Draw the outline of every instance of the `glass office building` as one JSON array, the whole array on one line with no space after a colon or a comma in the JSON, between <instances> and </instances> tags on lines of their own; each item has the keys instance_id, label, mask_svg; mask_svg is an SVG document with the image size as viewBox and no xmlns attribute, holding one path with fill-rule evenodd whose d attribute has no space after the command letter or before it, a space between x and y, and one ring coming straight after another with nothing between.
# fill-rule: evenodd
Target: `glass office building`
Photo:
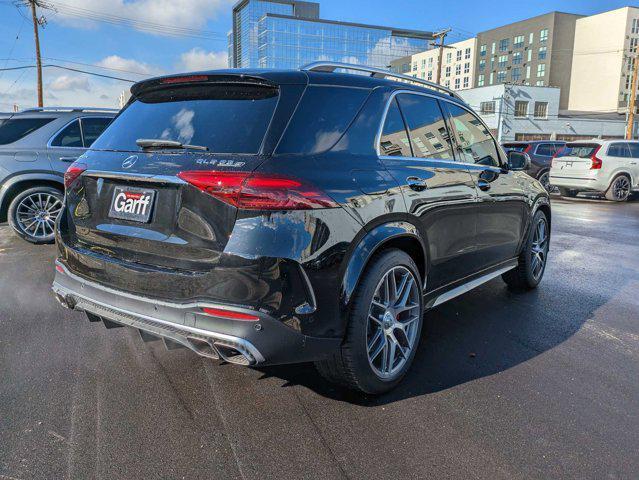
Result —
<instances>
[{"instance_id":1,"label":"glass office building","mask_svg":"<svg viewBox=\"0 0 639 480\"><path fill-rule=\"evenodd\" d=\"M392 60L429 49L432 36L430 32L415 31L319 19L319 4L292 0L240 0L233 9L233 30L229 35L229 66L237 68L297 68L310 62L324 60L359 64L387 69Z\"/></svg>"}]
</instances>

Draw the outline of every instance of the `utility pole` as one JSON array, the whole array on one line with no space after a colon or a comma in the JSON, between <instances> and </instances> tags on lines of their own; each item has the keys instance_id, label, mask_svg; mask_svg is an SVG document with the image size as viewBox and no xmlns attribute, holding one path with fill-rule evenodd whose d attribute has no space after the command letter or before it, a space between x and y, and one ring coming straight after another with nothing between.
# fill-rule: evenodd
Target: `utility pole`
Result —
<instances>
[{"instance_id":1,"label":"utility pole","mask_svg":"<svg viewBox=\"0 0 639 480\"><path fill-rule=\"evenodd\" d=\"M634 62L633 74L631 86L631 90L629 103L627 120L626 139L632 140L634 132L635 109L636 107L636 98L637 86L639 70L639 60L635 51L634 54L631 58L633 58Z\"/></svg>"},{"instance_id":2,"label":"utility pole","mask_svg":"<svg viewBox=\"0 0 639 480\"><path fill-rule=\"evenodd\" d=\"M42 19L38 19L36 11L36 6L43 6L39 4L39 0L24 0L29 4L31 11L33 24L36 56L37 80L37 85L38 107L43 107L43 97L42 74L41 54L39 36L39 28L40 24L45 22L44 17Z\"/></svg>"},{"instance_id":3,"label":"utility pole","mask_svg":"<svg viewBox=\"0 0 639 480\"><path fill-rule=\"evenodd\" d=\"M443 59L443 52L444 48L454 48L452 47L445 46L444 42L446 36L451 30L449 27L433 34L433 38L439 39L439 43L432 42L431 45L439 49L438 60L438 66L436 78L436 83L441 85L441 78Z\"/></svg>"}]
</instances>

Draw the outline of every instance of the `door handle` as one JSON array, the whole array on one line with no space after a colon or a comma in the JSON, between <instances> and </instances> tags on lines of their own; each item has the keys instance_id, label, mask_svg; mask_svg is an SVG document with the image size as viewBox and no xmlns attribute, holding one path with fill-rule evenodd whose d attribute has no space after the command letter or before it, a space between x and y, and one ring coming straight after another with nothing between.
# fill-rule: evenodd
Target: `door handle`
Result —
<instances>
[{"instance_id":1,"label":"door handle","mask_svg":"<svg viewBox=\"0 0 639 480\"><path fill-rule=\"evenodd\" d=\"M428 186L425 179L413 176L405 178L408 185L412 190L417 191L422 191L429 187Z\"/></svg>"},{"instance_id":2,"label":"door handle","mask_svg":"<svg viewBox=\"0 0 639 480\"><path fill-rule=\"evenodd\" d=\"M491 187L491 184L487 181L483 179L479 179L477 183L478 188L483 191L489 191Z\"/></svg>"},{"instance_id":3,"label":"door handle","mask_svg":"<svg viewBox=\"0 0 639 480\"><path fill-rule=\"evenodd\" d=\"M75 161L79 158L77 157L59 157L60 161L65 162L66 162L70 163Z\"/></svg>"}]
</instances>

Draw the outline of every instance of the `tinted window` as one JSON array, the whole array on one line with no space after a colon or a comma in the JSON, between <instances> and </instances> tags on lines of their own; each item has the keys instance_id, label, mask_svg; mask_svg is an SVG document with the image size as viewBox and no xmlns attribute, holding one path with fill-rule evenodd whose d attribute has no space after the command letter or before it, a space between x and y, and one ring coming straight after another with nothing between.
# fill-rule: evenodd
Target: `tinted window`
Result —
<instances>
[{"instance_id":1,"label":"tinted window","mask_svg":"<svg viewBox=\"0 0 639 480\"><path fill-rule=\"evenodd\" d=\"M536 150L536 154L542 156L551 156L554 154L555 150L554 146L551 144L539 144Z\"/></svg>"},{"instance_id":2,"label":"tinted window","mask_svg":"<svg viewBox=\"0 0 639 480\"><path fill-rule=\"evenodd\" d=\"M396 97L406 120L414 155L421 158L454 159L451 141L438 101L433 98L420 95L401 94Z\"/></svg>"},{"instance_id":3,"label":"tinted window","mask_svg":"<svg viewBox=\"0 0 639 480\"><path fill-rule=\"evenodd\" d=\"M83 147L82 137L81 132L79 120L75 120L70 124L63 129L54 139L51 143L52 146L63 147Z\"/></svg>"},{"instance_id":4,"label":"tinted window","mask_svg":"<svg viewBox=\"0 0 639 480\"><path fill-rule=\"evenodd\" d=\"M369 94L368 90L348 88L312 86L307 89L297 109L278 149L278 153L319 153L330 149L342 136L352 121Z\"/></svg>"},{"instance_id":5,"label":"tinted window","mask_svg":"<svg viewBox=\"0 0 639 480\"><path fill-rule=\"evenodd\" d=\"M93 143L105 129L108 126L112 119L110 118L99 118L84 118L81 120L82 124L82 129L84 144L85 147L90 147Z\"/></svg>"},{"instance_id":6,"label":"tinted window","mask_svg":"<svg viewBox=\"0 0 639 480\"><path fill-rule=\"evenodd\" d=\"M495 141L486 128L477 117L468 111L455 105L445 102L451 117L451 121L459 143L463 162L470 163L475 163L483 165L500 166L500 163Z\"/></svg>"},{"instance_id":7,"label":"tinted window","mask_svg":"<svg viewBox=\"0 0 639 480\"><path fill-rule=\"evenodd\" d=\"M390 105L386 118L380 141L380 155L397 156L411 157L412 154L406 129L395 98Z\"/></svg>"},{"instance_id":8,"label":"tinted window","mask_svg":"<svg viewBox=\"0 0 639 480\"><path fill-rule=\"evenodd\" d=\"M581 158L591 158L594 153L601 146L598 144L566 144L557 154L557 158L569 156Z\"/></svg>"},{"instance_id":9,"label":"tinted window","mask_svg":"<svg viewBox=\"0 0 639 480\"><path fill-rule=\"evenodd\" d=\"M12 143L26 136L54 120L53 118L33 118L29 119L8 119L3 121L0 126L0 145L4 145Z\"/></svg>"},{"instance_id":10,"label":"tinted window","mask_svg":"<svg viewBox=\"0 0 639 480\"><path fill-rule=\"evenodd\" d=\"M632 158L639 158L639 144L637 143L628 143L629 148L630 150L630 154Z\"/></svg>"},{"instance_id":11,"label":"tinted window","mask_svg":"<svg viewBox=\"0 0 639 480\"><path fill-rule=\"evenodd\" d=\"M613 143L609 146L607 154L609 156L626 158L630 157L630 151L626 143L618 142L620 143Z\"/></svg>"},{"instance_id":12,"label":"tinted window","mask_svg":"<svg viewBox=\"0 0 639 480\"><path fill-rule=\"evenodd\" d=\"M186 87L167 88L143 94L130 104L106 130L92 146L92 149L136 151L140 149L136 143L136 139L162 139L209 147L211 153L258 153L277 103L278 93L277 88L227 84L219 87L197 85Z\"/></svg>"}]
</instances>

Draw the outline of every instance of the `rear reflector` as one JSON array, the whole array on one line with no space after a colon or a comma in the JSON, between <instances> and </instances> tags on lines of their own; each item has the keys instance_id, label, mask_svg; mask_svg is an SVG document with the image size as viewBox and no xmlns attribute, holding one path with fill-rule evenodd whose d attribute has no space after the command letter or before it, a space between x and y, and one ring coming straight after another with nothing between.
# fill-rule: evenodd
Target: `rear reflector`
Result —
<instances>
[{"instance_id":1,"label":"rear reflector","mask_svg":"<svg viewBox=\"0 0 639 480\"><path fill-rule=\"evenodd\" d=\"M259 317L252 315L234 311L217 308L205 307L201 309L203 313L209 315L233 320L250 321L258 321Z\"/></svg>"},{"instance_id":2,"label":"rear reflector","mask_svg":"<svg viewBox=\"0 0 639 480\"><path fill-rule=\"evenodd\" d=\"M275 175L245 172L193 171L179 172L178 177L201 190L219 199L240 209L257 210L299 210L329 208L334 208L339 205L317 188L302 181L288 177Z\"/></svg>"},{"instance_id":3,"label":"rear reflector","mask_svg":"<svg viewBox=\"0 0 639 480\"><path fill-rule=\"evenodd\" d=\"M87 168L87 165L83 163L73 162L68 168L64 175L64 186L68 189L76 180Z\"/></svg>"}]
</instances>

